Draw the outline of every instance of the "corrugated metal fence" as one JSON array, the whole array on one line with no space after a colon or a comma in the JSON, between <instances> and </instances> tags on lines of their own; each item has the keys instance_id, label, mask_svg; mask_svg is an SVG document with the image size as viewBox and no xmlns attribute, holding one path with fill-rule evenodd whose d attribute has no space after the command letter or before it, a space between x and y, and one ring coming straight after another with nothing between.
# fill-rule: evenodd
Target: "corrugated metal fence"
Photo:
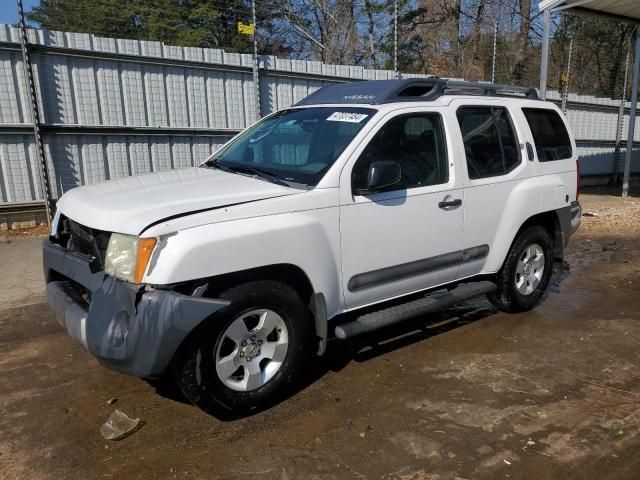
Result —
<instances>
[{"instance_id":1,"label":"corrugated metal fence","mask_svg":"<svg viewBox=\"0 0 640 480\"><path fill-rule=\"evenodd\" d=\"M31 30L29 34L43 124L42 128L54 199L75 186L143 173L196 165L236 133L258 119L250 55L225 52L221 50L168 46L161 43L97 37L87 34ZM0 24L0 205L26 203L42 199L33 140L28 95L24 77L18 29ZM326 84L359 79L392 79L394 72L353 66L334 65L260 56L260 113L264 115L289 106ZM586 174L607 174L613 170L619 102L591 97L570 96L567 113L579 143L582 156L582 172ZM640 151L632 169L640 173ZM551 98L560 101L557 92L551 92ZM622 136L626 140L626 125Z\"/></svg>"}]
</instances>

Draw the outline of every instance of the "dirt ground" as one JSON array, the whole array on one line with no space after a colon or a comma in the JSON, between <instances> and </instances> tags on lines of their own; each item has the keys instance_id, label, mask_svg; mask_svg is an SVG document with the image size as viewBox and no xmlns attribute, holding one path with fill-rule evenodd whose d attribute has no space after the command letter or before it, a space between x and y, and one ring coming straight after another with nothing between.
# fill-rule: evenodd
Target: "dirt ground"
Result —
<instances>
[{"instance_id":1,"label":"dirt ground","mask_svg":"<svg viewBox=\"0 0 640 480\"><path fill-rule=\"evenodd\" d=\"M173 389L163 384L155 385L106 370L60 330L43 303L0 309L0 477L10 479L178 478L199 479L385 479L389 480L464 479L631 479L640 477L640 249L640 202L599 195L582 197L584 213L583 227L572 240L568 258L570 271L535 311L517 315L498 314L486 300L477 300L349 344L333 342L326 357L314 365L305 387L277 407L233 422L216 419L185 403ZM131 436L116 443L101 438L99 426L116 407L146 424Z\"/></svg>"}]
</instances>

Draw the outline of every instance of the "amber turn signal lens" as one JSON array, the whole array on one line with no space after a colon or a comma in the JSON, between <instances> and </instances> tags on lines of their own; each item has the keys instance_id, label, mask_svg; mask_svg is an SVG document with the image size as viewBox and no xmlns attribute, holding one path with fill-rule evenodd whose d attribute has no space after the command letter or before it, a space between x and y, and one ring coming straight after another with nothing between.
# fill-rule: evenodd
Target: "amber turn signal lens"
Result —
<instances>
[{"instance_id":1,"label":"amber turn signal lens","mask_svg":"<svg viewBox=\"0 0 640 480\"><path fill-rule=\"evenodd\" d=\"M133 274L133 282L136 284L140 284L147 268L151 255L156 244L156 238L139 238L137 242L136 253L136 262Z\"/></svg>"}]
</instances>

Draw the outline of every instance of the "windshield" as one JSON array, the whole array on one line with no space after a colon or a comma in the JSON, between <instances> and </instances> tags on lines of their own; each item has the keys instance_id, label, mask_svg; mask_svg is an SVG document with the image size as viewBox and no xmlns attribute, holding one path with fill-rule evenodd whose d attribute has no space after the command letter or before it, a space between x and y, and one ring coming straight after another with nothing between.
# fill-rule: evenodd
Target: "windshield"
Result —
<instances>
[{"instance_id":1,"label":"windshield","mask_svg":"<svg viewBox=\"0 0 640 480\"><path fill-rule=\"evenodd\" d=\"M216 167L236 173L251 174L276 183L301 184L308 186L315 186L350 142L376 112L372 109L344 107L318 107L310 108L285 110L267 117L241 134L228 145L215 154L203 165Z\"/></svg>"}]
</instances>

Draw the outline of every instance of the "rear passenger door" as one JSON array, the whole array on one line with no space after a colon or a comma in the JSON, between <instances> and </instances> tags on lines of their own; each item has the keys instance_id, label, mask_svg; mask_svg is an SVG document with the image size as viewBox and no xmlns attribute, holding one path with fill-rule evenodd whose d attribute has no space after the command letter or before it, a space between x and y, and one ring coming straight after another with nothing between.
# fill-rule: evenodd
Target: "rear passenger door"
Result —
<instances>
[{"instance_id":1,"label":"rear passenger door","mask_svg":"<svg viewBox=\"0 0 640 480\"><path fill-rule=\"evenodd\" d=\"M465 215L465 225L463 241L463 250L473 249L483 253L462 263L459 277L466 277L493 269L493 265L488 265L492 254L500 256L505 247L500 244L506 242L511 243L512 239L499 238L499 229L509 215L518 209L518 205L511 204L512 194L522 183L533 174L533 163L526 160L525 140L520 117L514 114L506 102L468 99L453 102L458 124L462 157L466 174L466 184L464 193Z\"/></svg>"}]
</instances>

